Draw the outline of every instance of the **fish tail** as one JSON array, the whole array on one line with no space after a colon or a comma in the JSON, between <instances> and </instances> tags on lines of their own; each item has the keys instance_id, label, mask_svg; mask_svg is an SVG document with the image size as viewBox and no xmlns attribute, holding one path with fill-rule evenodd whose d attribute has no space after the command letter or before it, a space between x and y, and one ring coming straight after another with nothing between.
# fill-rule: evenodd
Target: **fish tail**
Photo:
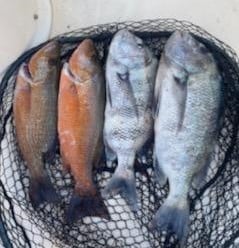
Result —
<instances>
[{"instance_id":1,"label":"fish tail","mask_svg":"<svg viewBox=\"0 0 239 248\"><path fill-rule=\"evenodd\" d=\"M187 199L185 202L182 207L179 203L178 205L170 205L168 201L166 200L165 202L159 209L156 213L152 221L150 226L151 230L156 230L165 231L176 234L180 244L180 247L185 247L188 232L189 212L189 205Z\"/></svg>"},{"instance_id":2,"label":"fish tail","mask_svg":"<svg viewBox=\"0 0 239 248\"><path fill-rule=\"evenodd\" d=\"M117 194L120 194L125 200L133 212L137 212L139 208L138 203L137 197L136 188L135 178L132 171L132 177L123 177L117 174L114 174L106 186L102 193L102 194L104 198L108 198L113 196Z\"/></svg>"},{"instance_id":3,"label":"fish tail","mask_svg":"<svg viewBox=\"0 0 239 248\"><path fill-rule=\"evenodd\" d=\"M109 220L111 218L110 217L109 213L99 192L98 192L94 195L90 195L82 196L75 191L70 201L69 207L66 212L66 221L69 225L78 219L88 216L91 216L104 218Z\"/></svg>"},{"instance_id":4,"label":"fish tail","mask_svg":"<svg viewBox=\"0 0 239 248\"><path fill-rule=\"evenodd\" d=\"M55 203L59 202L59 197L54 188L48 176L45 175L45 176L38 178L31 178L30 181L29 190L29 194L30 200L34 208L40 207L39 206L39 205L45 202L51 203Z\"/></svg>"}]
</instances>

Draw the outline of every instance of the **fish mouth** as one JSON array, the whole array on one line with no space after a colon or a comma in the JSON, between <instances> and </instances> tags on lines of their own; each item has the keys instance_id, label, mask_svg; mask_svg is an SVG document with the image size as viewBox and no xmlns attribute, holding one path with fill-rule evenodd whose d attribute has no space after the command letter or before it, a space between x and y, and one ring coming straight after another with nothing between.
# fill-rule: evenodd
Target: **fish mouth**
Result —
<instances>
[{"instance_id":1,"label":"fish mouth","mask_svg":"<svg viewBox=\"0 0 239 248\"><path fill-rule=\"evenodd\" d=\"M142 57L140 56L130 56L124 55L126 56L122 56L118 57L118 60L127 59L138 59ZM153 59L149 57L151 56L146 56L144 59L145 64L146 66L150 64L152 60Z\"/></svg>"},{"instance_id":2,"label":"fish mouth","mask_svg":"<svg viewBox=\"0 0 239 248\"><path fill-rule=\"evenodd\" d=\"M92 40L90 39L86 39L82 41L75 51L76 52L73 52L72 58L73 58L77 60L77 57L83 55L87 58L89 58L89 59L95 55L96 55L96 49ZM74 58L75 56L76 58Z\"/></svg>"},{"instance_id":3,"label":"fish mouth","mask_svg":"<svg viewBox=\"0 0 239 248\"><path fill-rule=\"evenodd\" d=\"M138 55L133 56L135 55L130 56L127 54L126 54L122 56L118 56L119 59L123 59L132 58L141 58L141 56L136 56Z\"/></svg>"},{"instance_id":4,"label":"fish mouth","mask_svg":"<svg viewBox=\"0 0 239 248\"><path fill-rule=\"evenodd\" d=\"M50 42L41 47L31 58L29 62L29 64L35 64L37 60L41 59L42 58L51 59L55 59L57 57L59 48L59 43L56 41L50 41Z\"/></svg>"},{"instance_id":5,"label":"fish mouth","mask_svg":"<svg viewBox=\"0 0 239 248\"><path fill-rule=\"evenodd\" d=\"M43 47L43 51L46 53L50 53L54 50L57 49L57 48L59 45L57 41L52 41L50 42Z\"/></svg>"}]
</instances>

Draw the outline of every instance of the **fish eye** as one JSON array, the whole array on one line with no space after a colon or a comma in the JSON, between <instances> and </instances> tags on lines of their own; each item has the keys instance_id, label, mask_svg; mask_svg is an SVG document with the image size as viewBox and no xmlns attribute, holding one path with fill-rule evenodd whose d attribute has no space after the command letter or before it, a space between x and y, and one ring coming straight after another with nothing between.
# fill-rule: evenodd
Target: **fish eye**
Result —
<instances>
[{"instance_id":1,"label":"fish eye","mask_svg":"<svg viewBox=\"0 0 239 248\"><path fill-rule=\"evenodd\" d=\"M200 46L200 52L204 54L206 54L208 51L206 47L204 46Z\"/></svg>"},{"instance_id":2,"label":"fish eye","mask_svg":"<svg viewBox=\"0 0 239 248\"><path fill-rule=\"evenodd\" d=\"M175 76L174 75L174 79L177 84L182 84L182 82L179 77Z\"/></svg>"},{"instance_id":3,"label":"fish eye","mask_svg":"<svg viewBox=\"0 0 239 248\"><path fill-rule=\"evenodd\" d=\"M48 61L49 65L52 66L57 65L58 64L58 60L55 58L50 58Z\"/></svg>"},{"instance_id":4,"label":"fish eye","mask_svg":"<svg viewBox=\"0 0 239 248\"><path fill-rule=\"evenodd\" d=\"M143 47L143 43L137 43L138 48L142 49Z\"/></svg>"},{"instance_id":5,"label":"fish eye","mask_svg":"<svg viewBox=\"0 0 239 248\"><path fill-rule=\"evenodd\" d=\"M128 81L129 77L129 73L127 71L126 73L122 73L121 75L121 73L117 73L118 78L122 81Z\"/></svg>"},{"instance_id":6,"label":"fish eye","mask_svg":"<svg viewBox=\"0 0 239 248\"><path fill-rule=\"evenodd\" d=\"M180 77L178 76L173 76L173 77L175 81L178 85L184 85L186 83L187 79L187 75L185 75Z\"/></svg>"},{"instance_id":7,"label":"fish eye","mask_svg":"<svg viewBox=\"0 0 239 248\"><path fill-rule=\"evenodd\" d=\"M93 54L91 57L91 58L93 61L97 61L97 59L98 59L96 54Z\"/></svg>"}]
</instances>

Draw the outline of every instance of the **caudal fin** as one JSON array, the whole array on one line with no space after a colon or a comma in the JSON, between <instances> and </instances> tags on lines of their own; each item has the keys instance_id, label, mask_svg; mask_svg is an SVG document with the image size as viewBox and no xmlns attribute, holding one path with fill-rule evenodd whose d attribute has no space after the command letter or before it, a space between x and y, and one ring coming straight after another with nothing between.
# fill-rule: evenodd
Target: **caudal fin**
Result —
<instances>
[{"instance_id":1,"label":"caudal fin","mask_svg":"<svg viewBox=\"0 0 239 248\"><path fill-rule=\"evenodd\" d=\"M39 205L45 202L51 203L55 203L59 202L60 199L48 177L46 176L39 178L31 178L30 181L29 190L29 194L30 200L34 208L40 207L39 206Z\"/></svg>"},{"instance_id":2,"label":"caudal fin","mask_svg":"<svg viewBox=\"0 0 239 248\"><path fill-rule=\"evenodd\" d=\"M126 201L129 206L133 212L137 212L139 208L138 203L136 189L135 178L134 176L130 178L124 178L117 175L113 175L113 176L108 183L102 193L102 196L105 198L109 198L115 195L120 194Z\"/></svg>"},{"instance_id":3,"label":"caudal fin","mask_svg":"<svg viewBox=\"0 0 239 248\"><path fill-rule=\"evenodd\" d=\"M166 201L159 209L156 213L151 223L150 227L152 230L167 231L167 232L176 234L178 239L180 243L180 247L184 247L185 246L188 232L189 212L189 206L187 201L184 207L176 206L171 206L167 204L167 202Z\"/></svg>"},{"instance_id":4,"label":"caudal fin","mask_svg":"<svg viewBox=\"0 0 239 248\"><path fill-rule=\"evenodd\" d=\"M81 218L88 216L105 218L106 219L110 219L109 213L100 194L98 192L96 195L92 196L81 196L75 192L74 192L72 197L70 201L69 207L66 212L66 220L68 224L70 224L76 221Z\"/></svg>"}]
</instances>

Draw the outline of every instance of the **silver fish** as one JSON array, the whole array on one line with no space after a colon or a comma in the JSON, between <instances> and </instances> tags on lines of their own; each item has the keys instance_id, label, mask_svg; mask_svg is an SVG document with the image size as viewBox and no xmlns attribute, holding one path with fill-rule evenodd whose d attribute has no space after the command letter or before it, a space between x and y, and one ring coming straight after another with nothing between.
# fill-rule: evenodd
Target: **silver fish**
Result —
<instances>
[{"instance_id":1,"label":"silver fish","mask_svg":"<svg viewBox=\"0 0 239 248\"><path fill-rule=\"evenodd\" d=\"M104 136L106 151L106 155L108 162L117 159L118 165L113 176L108 183L103 192L103 196L106 198L117 194L121 194L133 211L137 211L138 207L135 181L134 170L135 155L140 152L145 143L152 134L153 128L152 103L154 86L158 62L149 49L144 45L142 40L127 30L120 30L114 37L111 43L107 60L106 69L106 91L107 97L105 113Z\"/></svg>"},{"instance_id":2,"label":"silver fish","mask_svg":"<svg viewBox=\"0 0 239 248\"><path fill-rule=\"evenodd\" d=\"M164 185L168 177L170 190L168 196L164 203L157 212L151 224L151 228L158 228L162 230L172 230L178 237L182 246L185 244L188 230L189 214L189 210L188 193L192 182L196 187L200 187L206 176L207 170L216 141L219 127L219 119L222 100L221 89L221 77L214 58L205 46L192 37L189 33L185 32L175 31L168 40L161 58L156 79L155 92L155 102L157 103L155 117L155 142L154 153L155 169L159 184Z\"/></svg>"}]
</instances>

